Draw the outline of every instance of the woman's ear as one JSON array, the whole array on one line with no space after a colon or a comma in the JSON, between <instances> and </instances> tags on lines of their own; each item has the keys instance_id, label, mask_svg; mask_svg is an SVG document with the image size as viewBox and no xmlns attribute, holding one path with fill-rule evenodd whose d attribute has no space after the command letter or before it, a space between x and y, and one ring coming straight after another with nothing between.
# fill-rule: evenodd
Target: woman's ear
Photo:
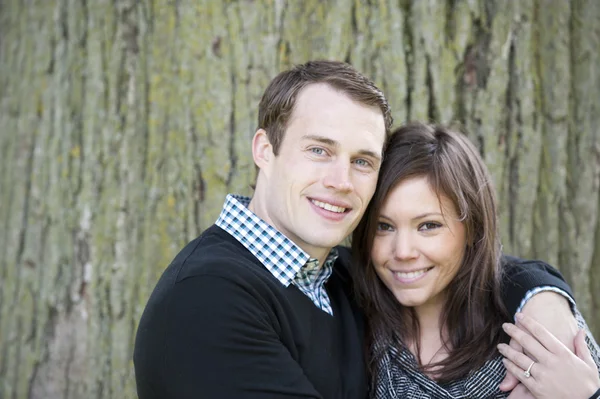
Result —
<instances>
[{"instance_id":1,"label":"woman's ear","mask_svg":"<svg viewBox=\"0 0 600 399\"><path fill-rule=\"evenodd\" d=\"M263 129L258 129L255 134L252 141L252 147L253 159L256 165L261 171L266 172L274 157L273 150L272 146L265 130Z\"/></svg>"}]
</instances>

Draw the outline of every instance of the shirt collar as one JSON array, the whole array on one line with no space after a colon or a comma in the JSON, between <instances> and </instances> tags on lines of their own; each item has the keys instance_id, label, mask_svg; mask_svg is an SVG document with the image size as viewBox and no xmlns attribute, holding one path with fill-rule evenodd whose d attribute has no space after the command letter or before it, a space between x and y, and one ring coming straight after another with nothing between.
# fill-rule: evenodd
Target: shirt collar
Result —
<instances>
[{"instance_id":1,"label":"shirt collar","mask_svg":"<svg viewBox=\"0 0 600 399\"><path fill-rule=\"evenodd\" d=\"M286 287L296 278L299 271L305 266L311 269L318 267L318 260L310 257L309 255L283 234L248 209L251 198L244 196L228 194L219 217L215 224L231 235L247 249ZM325 261L325 265L332 265L338 254L336 249L332 249Z\"/></svg>"}]
</instances>

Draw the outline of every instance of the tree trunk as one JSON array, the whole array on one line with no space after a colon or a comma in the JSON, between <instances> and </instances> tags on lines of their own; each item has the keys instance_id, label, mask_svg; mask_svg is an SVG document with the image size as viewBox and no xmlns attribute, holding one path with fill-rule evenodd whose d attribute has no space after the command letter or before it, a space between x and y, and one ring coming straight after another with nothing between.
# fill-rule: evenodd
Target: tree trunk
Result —
<instances>
[{"instance_id":1,"label":"tree trunk","mask_svg":"<svg viewBox=\"0 0 600 399\"><path fill-rule=\"evenodd\" d=\"M248 194L255 175L249 144L256 128L257 104L266 85L281 69L315 58L347 60L376 81L389 97L397 124L410 120L459 121L479 147L490 169L500 197L503 244L506 253L545 260L559 267L574 289L580 308L600 337L600 219L598 214L600 174L600 2L593 0L402 0L362 1L340 0L6 0L0 1L0 346L0 398L136 398L131 356L137 323L147 299L160 274L181 247L215 220L227 192Z\"/></svg>"}]
</instances>

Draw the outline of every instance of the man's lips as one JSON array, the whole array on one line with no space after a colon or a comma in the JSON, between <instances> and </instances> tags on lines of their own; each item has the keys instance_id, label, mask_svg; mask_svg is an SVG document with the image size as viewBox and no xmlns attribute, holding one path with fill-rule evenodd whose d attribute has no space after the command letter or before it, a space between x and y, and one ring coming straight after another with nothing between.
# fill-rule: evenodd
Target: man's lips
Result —
<instances>
[{"instance_id":1,"label":"man's lips","mask_svg":"<svg viewBox=\"0 0 600 399\"><path fill-rule=\"evenodd\" d=\"M320 208L331 212L338 213L345 213L351 211L352 208L347 204L343 202L332 200L328 200L312 198L309 198L312 204Z\"/></svg>"}]
</instances>

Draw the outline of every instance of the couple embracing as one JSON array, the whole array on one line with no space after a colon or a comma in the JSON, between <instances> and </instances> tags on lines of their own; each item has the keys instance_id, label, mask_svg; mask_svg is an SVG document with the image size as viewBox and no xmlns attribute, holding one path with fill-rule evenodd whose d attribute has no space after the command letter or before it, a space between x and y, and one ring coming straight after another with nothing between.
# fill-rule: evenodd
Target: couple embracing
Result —
<instances>
[{"instance_id":1,"label":"couple embracing","mask_svg":"<svg viewBox=\"0 0 600 399\"><path fill-rule=\"evenodd\" d=\"M258 172L253 198L228 194L217 222L182 249L163 274L151 296L139 324L133 356L139 399L222 398L303 398L318 399L357 398L557 398L584 399L600 397L599 350L576 307L570 288L555 269L545 263L508 256L501 252L496 199L489 173L475 147L465 136L446 127L412 123L392 131L391 109L382 91L348 64L315 60L281 73L268 85L259 105L258 127L252 142L252 153ZM351 234L351 249L338 245Z\"/></svg>"}]
</instances>

